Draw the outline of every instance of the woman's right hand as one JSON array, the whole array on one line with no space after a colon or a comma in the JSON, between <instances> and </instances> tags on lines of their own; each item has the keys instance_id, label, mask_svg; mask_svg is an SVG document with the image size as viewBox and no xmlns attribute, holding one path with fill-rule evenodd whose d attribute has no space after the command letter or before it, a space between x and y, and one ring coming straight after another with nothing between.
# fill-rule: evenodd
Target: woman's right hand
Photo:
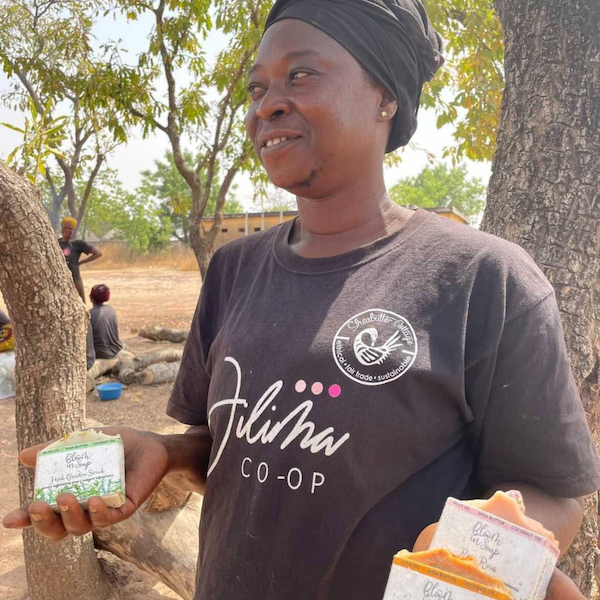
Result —
<instances>
[{"instance_id":1,"label":"woman's right hand","mask_svg":"<svg viewBox=\"0 0 600 600\"><path fill-rule=\"evenodd\" d=\"M88 512L83 510L74 495L65 493L56 498L61 513L54 512L47 503L36 501L11 512L4 517L2 523L5 528L22 529L32 526L37 533L54 541L59 541L70 535L79 536L84 535L95 529L108 527L129 518L149 496L169 470L169 455L161 435L148 432L141 432L131 428L121 427L107 427L98 429L108 435L120 435L124 442L126 481L126 503L118 508L108 508L99 497L90 498L88 502ZM37 453L48 446L51 442L24 449L18 457L25 466L35 467Z\"/></svg>"}]
</instances>

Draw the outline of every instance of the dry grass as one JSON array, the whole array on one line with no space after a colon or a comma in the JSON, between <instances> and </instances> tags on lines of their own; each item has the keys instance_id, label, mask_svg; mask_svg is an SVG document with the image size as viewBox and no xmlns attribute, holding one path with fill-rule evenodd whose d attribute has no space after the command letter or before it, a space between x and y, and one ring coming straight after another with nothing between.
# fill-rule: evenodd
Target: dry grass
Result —
<instances>
[{"instance_id":1,"label":"dry grass","mask_svg":"<svg viewBox=\"0 0 600 600\"><path fill-rule=\"evenodd\" d=\"M102 252L102 258L85 266L83 270L113 270L136 269L171 269L179 271L198 271L198 265L192 250L188 247L181 245L175 245L160 251L150 252L146 254L139 254L130 249L126 244L118 243L106 243L98 245Z\"/></svg>"}]
</instances>

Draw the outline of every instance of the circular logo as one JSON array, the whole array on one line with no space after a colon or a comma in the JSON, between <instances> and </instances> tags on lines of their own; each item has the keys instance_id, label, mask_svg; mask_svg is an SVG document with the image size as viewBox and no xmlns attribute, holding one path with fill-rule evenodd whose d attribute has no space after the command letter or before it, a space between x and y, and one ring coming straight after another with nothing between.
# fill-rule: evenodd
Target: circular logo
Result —
<instances>
[{"instance_id":1,"label":"circular logo","mask_svg":"<svg viewBox=\"0 0 600 600\"><path fill-rule=\"evenodd\" d=\"M71 250L68 248L64 248L63 250L63 254L65 257L69 257L71 253Z\"/></svg>"},{"instance_id":2,"label":"circular logo","mask_svg":"<svg viewBox=\"0 0 600 600\"><path fill-rule=\"evenodd\" d=\"M334 338L332 348L334 359L339 368L347 377L364 385L382 385L400 378L413 365L418 350L416 337L413 328L405 318L390 311L379 309L371 309L358 314L349 319L338 331Z\"/></svg>"}]
</instances>

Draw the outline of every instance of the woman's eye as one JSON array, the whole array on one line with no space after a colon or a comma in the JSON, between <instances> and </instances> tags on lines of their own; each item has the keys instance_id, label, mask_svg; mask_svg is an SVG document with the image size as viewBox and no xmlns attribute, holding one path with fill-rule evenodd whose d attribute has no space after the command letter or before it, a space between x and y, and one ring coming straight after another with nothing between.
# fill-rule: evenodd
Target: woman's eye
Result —
<instances>
[{"instance_id":1,"label":"woman's eye","mask_svg":"<svg viewBox=\"0 0 600 600\"><path fill-rule=\"evenodd\" d=\"M305 77L311 74L305 71L295 71L290 75L291 80L297 80Z\"/></svg>"},{"instance_id":2,"label":"woman's eye","mask_svg":"<svg viewBox=\"0 0 600 600\"><path fill-rule=\"evenodd\" d=\"M250 96L252 97L256 96L259 92L261 88L258 85L254 84L250 84L247 89Z\"/></svg>"}]
</instances>

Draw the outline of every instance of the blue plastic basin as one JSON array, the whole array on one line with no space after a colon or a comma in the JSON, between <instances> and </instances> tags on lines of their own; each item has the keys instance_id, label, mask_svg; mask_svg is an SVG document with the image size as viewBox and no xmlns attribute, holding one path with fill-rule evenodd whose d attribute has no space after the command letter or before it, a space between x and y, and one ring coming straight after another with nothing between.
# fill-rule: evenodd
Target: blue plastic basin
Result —
<instances>
[{"instance_id":1,"label":"blue plastic basin","mask_svg":"<svg viewBox=\"0 0 600 600\"><path fill-rule=\"evenodd\" d=\"M124 386L120 383L108 383L97 386L99 396L102 401L116 400L120 397Z\"/></svg>"}]
</instances>

